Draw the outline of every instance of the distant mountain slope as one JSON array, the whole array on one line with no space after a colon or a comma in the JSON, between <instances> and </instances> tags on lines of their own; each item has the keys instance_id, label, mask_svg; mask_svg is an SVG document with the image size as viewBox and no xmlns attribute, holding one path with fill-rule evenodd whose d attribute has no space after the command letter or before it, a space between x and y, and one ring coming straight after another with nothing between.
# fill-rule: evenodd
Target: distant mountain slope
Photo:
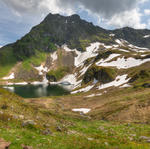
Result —
<instances>
[{"instance_id":1,"label":"distant mountain slope","mask_svg":"<svg viewBox=\"0 0 150 149\"><path fill-rule=\"evenodd\" d=\"M140 47L143 47L150 48L150 30L144 29L139 29L137 30L132 28L126 27L125 28L117 29L113 31L111 31L115 34L115 38L123 39L129 42L130 43Z\"/></svg>"}]
</instances>

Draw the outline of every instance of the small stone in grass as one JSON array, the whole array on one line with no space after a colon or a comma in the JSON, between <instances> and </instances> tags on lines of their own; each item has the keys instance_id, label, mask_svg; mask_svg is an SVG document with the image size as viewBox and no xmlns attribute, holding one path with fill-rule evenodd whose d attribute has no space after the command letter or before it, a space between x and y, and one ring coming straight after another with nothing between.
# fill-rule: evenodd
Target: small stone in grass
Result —
<instances>
[{"instance_id":1,"label":"small stone in grass","mask_svg":"<svg viewBox=\"0 0 150 149\"><path fill-rule=\"evenodd\" d=\"M62 132L62 130L60 126L57 126L56 129L57 131Z\"/></svg>"},{"instance_id":2,"label":"small stone in grass","mask_svg":"<svg viewBox=\"0 0 150 149\"><path fill-rule=\"evenodd\" d=\"M10 142L6 142L4 139L0 138L0 149L9 149L9 147L11 143Z\"/></svg>"},{"instance_id":3,"label":"small stone in grass","mask_svg":"<svg viewBox=\"0 0 150 149\"><path fill-rule=\"evenodd\" d=\"M48 135L52 134L50 130L48 129L47 129L42 132L44 135Z\"/></svg>"},{"instance_id":4,"label":"small stone in grass","mask_svg":"<svg viewBox=\"0 0 150 149\"><path fill-rule=\"evenodd\" d=\"M91 138L86 138L90 141L93 141L95 139Z\"/></svg>"},{"instance_id":5,"label":"small stone in grass","mask_svg":"<svg viewBox=\"0 0 150 149\"><path fill-rule=\"evenodd\" d=\"M34 149L30 146L27 146L23 144L21 145L23 149Z\"/></svg>"}]
</instances>

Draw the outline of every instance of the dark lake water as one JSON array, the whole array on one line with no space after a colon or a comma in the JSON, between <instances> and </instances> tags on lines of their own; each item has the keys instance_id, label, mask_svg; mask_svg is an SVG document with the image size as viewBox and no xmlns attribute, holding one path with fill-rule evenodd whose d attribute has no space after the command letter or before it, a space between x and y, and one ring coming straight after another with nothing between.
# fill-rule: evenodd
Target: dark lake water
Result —
<instances>
[{"instance_id":1,"label":"dark lake water","mask_svg":"<svg viewBox=\"0 0 150 149\"><path fill-rule=\"evenodd\" d=\"M12 86L6 86L2 87L5 88L10 91L13 92L18 95L25 98L36 98L40 97L55 96L60 96L69 94L69 91L63 87L59 85L16 85Z\"/></svg>"}]
</instances>

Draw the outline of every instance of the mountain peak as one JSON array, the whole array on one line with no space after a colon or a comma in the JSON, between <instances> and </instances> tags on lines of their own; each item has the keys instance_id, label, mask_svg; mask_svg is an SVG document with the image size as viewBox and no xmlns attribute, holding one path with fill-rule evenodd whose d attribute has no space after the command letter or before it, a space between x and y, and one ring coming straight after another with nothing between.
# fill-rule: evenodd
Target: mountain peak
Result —
<instances>
[{"instance_id":1,"label":"mountain peak","mask_svg":"<svg viewBox=\"0 0 150 149\"><path fill-rule=\"evenodd\" d=\"M71 21L75 20L73 21L77 20L81 20L80 16L78 14L74 14L70 16L64 16L59 14L55 14L49 13L44 20L49 20L58 19L62 19L73 20Z\"/></svg>"}]
</instances>

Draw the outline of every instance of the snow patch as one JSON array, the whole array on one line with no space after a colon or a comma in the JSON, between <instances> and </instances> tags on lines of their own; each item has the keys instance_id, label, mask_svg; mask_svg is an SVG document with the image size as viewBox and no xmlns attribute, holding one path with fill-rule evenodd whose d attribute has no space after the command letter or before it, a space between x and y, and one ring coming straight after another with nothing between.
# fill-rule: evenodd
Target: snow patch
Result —
<instances>
[{"instance_id":1,"label":"snow patch","mask_svg":"<svg viewBox=\"0 0 150 149\"><path fill-rule=\"evenodd\" d=\"M129 53L127 52L130 52L124 49L119 49L119 51L125 52Z\"/></svg>"},{"instance_id":2,"label":"snow patch","mask_svg":"<svg viewBox=\"0 0 150 149\"><path fill-rule=\"evenodd\" d=\"M62 47L66 52L70 52L75 50L73 50L69 49L67 45L65 44L66 45L62 45Z\"/></svg>"},{"instance_id":3,"label":"snow patch","mask_svg":"<svg viewBox=\"0 0 150 149\"><path fill-rule=\"evenodd\" d=\"M15 74L13 73L11 73L8 77L4 77L3 80L10 80L15 78Z\"/></svg>"},{"instance_id":4,"label":"snow patch","mask_svg":"<svg viewBox=\"0 0 150 149\"><path fill-rule=\"evenodd\" d=\"M114 37L116 35L114 34L109 34L110 37Z\"/></svg>"},{"instance_id":5,"label":"snow patch","mask_svg":"<svg viewBox=\"0 0 150 149\"><path fill-rule=\"evenodd\" d=\"M144 52L149 51L149 49L148 48L140 47L139 47L131 44L127 45L133 49L130 49L136 52ZM144 50L145 51L143 51L143 50Z\"/></svg>"},{"instance_id":6,"label":"snow patch","mask_svg":"<svg viewBox=\"0 0 150 149\"><path fill-rule=\"evenodd\" d=\"M87 92L93 88L94 86L95 85L90 85L84 88L82 88L78 90L71 92L71 94L74 94L82 92Z\"/></svg>"},{"instance_id":7,"label":"snow patch","mask_svg":"<svg viewBox=\"0 0 150 149\"><path fill-rule=\"evenodd\" d=\"M102 62L103 63L108 62L109 61L116 57L120 56L120 54L111 54L109 57L104 60L105 59L102 59L95 64L99 66Z\"/></svg>"},{"instance_id":8,"label":"snow patch","mask_svg":"<svg viewBox=\"0 0 150 149\"><path fill-rule=\"evenodd\" d=\"M138 66L147 62L150 61L150 58L142 60L142 59L129 58L125 59L124 57L120 58L120 56L116 61L106 62L101 62L101 61L98 63L96 64L99 66L106 66L117 67L119 69L126 69L131 68L137 66Z\"/></svg>"},{"instance_id":9,"label":"snow patch","mask_svg":"<svg viewBox=\"0 0 150 149\"><path fill-rule=\"evenodd\" d=\"M82 80L77 81L76 74L70 74L66 76L62 79L61 79L59 83L64 82L68 82L73 85L73 89L78 88L76 87L80 87Z\"/></svg>"},{"instance_id":10,"label":"snow patch","mask_svg":"<svg viewBox=\"0 0 150 149\"><path fill-rule=\"evenodd\" d=\"M90 66L83 67L82 71L81 69L80 72L80 76L84 75L85 73L92 64L88 65Z\"/></svg>"},{"instance_id":11,"label":"snow patch","mask_svg":"<svg viewBox=\"0 0 150 149\"><path fill-rule=\"evenodd\" d=\"M85 52L81 52L76 50L75 51L77 55L77 57L75 57L75 66L78 67L83 65L83 62L89 58L97 56L97 52L99 48L99 46L102 44L98 42L95 43L93 43L88 47L87 47Z\"/></svg>"},{"instance_id":12,"label":"snow patch","mask_svg":"<svg viewBox=\"0 0 150 149\"><path fill-rule=\"evenodd\" d=\"M48 68L43 66L42 64L41 66L37 67L34 68L39 71L39 75L43 75L44 72L48 72Z\"/></svg>"},{"instance_id":13,"label":"snow patch","mask_svg":"<svg viewBox=\"0 0 150 149\"><path fill-rule=\"evenodd\" d=\"M121 40L117 39L116 38L115 42L122 46L124 45Z\"/></svg>"},{"instance_id":14,"label":"snow patch","mask_svg":"<svg viewBox=\"0 0 150 149\"><path fill-rule=\"evenodd\" d=\"M109 83L103 84L98 87L99 90L106 89L104 88L114 87L112 86L117 87L126 83L131 79L129 77L127 80L127 76L128 76L126 73L125 75L119 76L117 76L115 80Z\"/></svg>"},{"instance_id":15,"label":"snow patch","mask_svg":"<svg viewBox=\"0 0 150 149\"><path fill-rule=\"evenodd\" d=\"M123 84L125 85L120 86L120 88L124 88L131 87L131 85L127 84Z\"/></svg>"},{"instance_id":16,"label":"snow patch","mask_svg":"<svg viewBox=\"0 0 150 149\"><path fill-rule=\"evenodd\" d=\"M83 108L79 108L77 109L72 109L72 111L77 112L81 112L85 114L91 111L91 109Z\"/></svg>"},{"instance_id":17,"label":"snow patch","mask_svg":"<svg viewBox=\"0 0 150 149\"><path fill-rule=\"evenodd\" d=\"M149 38L150 36L150 35L146 35L142 38Z\"/></svg>"},{"instance_id":18,"label":"snow patch","mask_svg":"<svg viewBox=\"0 0 150 149\"><path fill-rule=\"evenodd\" d=\"M58 59L57 52L55 52L51 54L51 57L53 61L56 61Z\"/></svg>"},{"instance_id":19,"label":"snow patch","mask_svg":"<svg viewBox=\"0 0 150 149\"><path fill-rule=\"evenodd\" d=\"M101 94L92 94L85 97L87 98L96 97L97 96L101 96L103 94L99 93Z\"/></svg>"}]
</instances>

